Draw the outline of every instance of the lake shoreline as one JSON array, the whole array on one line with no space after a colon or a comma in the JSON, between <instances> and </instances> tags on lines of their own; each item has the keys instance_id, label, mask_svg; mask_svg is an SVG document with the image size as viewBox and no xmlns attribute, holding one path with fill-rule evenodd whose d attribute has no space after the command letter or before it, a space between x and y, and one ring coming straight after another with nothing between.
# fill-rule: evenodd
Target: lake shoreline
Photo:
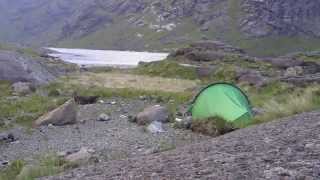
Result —
<instances>
[{"instance_id":1,"label":"lake shoreline","mask_svg":"<svg viewBox=\"0 0 320 180\"><path fill-rule=\"evenodd\" d=\"M46 49L50 51L47 56L60 59L65 62L77 64L81 67L106 67L129 68L133 68L137 66L141 62L150 62L164 60L170 54L166 53L140 52L130 51L125 51L103 50L76 49L58 48L47 47Z\"/></svg>"}]
</instances>

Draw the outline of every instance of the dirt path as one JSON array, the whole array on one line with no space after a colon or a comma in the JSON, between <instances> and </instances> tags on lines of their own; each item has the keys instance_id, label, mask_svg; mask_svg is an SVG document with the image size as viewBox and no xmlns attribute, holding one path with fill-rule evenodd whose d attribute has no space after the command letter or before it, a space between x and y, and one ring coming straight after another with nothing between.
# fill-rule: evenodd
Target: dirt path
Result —
<instances>
[{"instance_id":1,"label":"dirt path","mask_svg":"<svg viewBox=\"0 0 320 180\"><path fill-rule=\"evenodd\" d=\"M257 180L262 179L270 179L274 180L281 179L308 179L312 180L320 179L320 112L311 112L302 114L275 122L273 122L241 130L204 142L176 149L172 151L124 160L108 162L92 166L77 169L60 176L45 179L55 180L68 179L95 180L108 179L197 179L226 179L230 180L253 179Z\"/></svg>"}]
</instances>

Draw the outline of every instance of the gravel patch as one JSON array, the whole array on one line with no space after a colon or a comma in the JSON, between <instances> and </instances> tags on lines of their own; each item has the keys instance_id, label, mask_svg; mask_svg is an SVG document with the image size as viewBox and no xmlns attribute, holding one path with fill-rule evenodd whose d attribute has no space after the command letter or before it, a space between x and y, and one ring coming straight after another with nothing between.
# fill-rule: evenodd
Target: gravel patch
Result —
<instances>
[{"instance_id":1,"label":"gravel patch","mask_svg":"<svg viewBox=\"0 0 320 180\"><path fill-rule=\"evenodd\" d=\"M145 127L137 125L128 121L128 116L136 114L152 103L146 101L136 100L108 99L103 101L105 103L79 106L78 119L78 123L74 125L62 126L61 127L49 125L31 131L24 128L16 128L9 131L19 140L11 143L0 144L0 161L12 161L18 159L23 159L31 161L38 156L50 153L55 153L63 151L75 151L85 147L94 149L100 161L108 161L116 159L120 159L153 153L170 149L207 139L208 137L193 133L189 131L179 130L171 128L169 124L164 125L165 133L154 134L147 132ZM103 113L107 114L111 119L105 122L97 121L97 118Z\"/></svg>"},{"instance_id":2,"label":"gravel patch","mask_svg":"<svg viewBox=\"0 0 320 180\"><path fill-rule=\"evenodd\" d=\"M315 180L320 179L320 112L310 112L273 122L236 131L204 142L192 144L192 145L162 153L132 158L124 160L101 163L94 166L83 167L59 176L47 178L42 178L48 180L76 179L87 180L114 179L202 179L234 180L251 179L259 180L266 179L275 180L286 179L290 180L303 179Z\"/></svg>"}]
</instances>

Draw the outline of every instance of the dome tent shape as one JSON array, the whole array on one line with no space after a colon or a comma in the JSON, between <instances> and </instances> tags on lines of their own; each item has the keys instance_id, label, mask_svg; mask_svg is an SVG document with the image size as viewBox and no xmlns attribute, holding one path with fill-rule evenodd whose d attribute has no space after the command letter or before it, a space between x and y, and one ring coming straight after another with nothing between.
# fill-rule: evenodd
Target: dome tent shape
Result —
<instances>
[{"instance_id":1,"label":"dome tent shape","mask_svg":"<svg viewBox=\"0 0 320 180\"><path fill-rule=\"evenodd\" d=\"M193 101L192 105L190 109L193 119L197 120L210 118L217 117L221 118L230 123L237 128L241 128L251 123L253 115L248 97L246 95L241 89L234 85L227 83L216 83L208 86L200 91Z\"/></svg>"}]
</instances>

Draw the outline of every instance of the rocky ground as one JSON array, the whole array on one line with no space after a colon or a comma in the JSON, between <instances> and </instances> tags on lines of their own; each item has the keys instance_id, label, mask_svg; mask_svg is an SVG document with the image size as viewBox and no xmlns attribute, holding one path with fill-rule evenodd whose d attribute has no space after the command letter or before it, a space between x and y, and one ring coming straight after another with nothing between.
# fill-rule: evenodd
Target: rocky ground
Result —
<instances>
[{"instance_id":1,"label":"rocky ground","mask_svg":"<svg viewBox=\"0 0 320 180\"><path fill-rule=\"evenodd\" d=\"M85 179L89 180L112 179L236 179L280 179L310 179L315 180L320 178L320 163L319 159L320 151L320 118L320 112L315 112L305 113L292 117L283 119L280 121L273 122L236 131L223 136L187 146L178 148L172 151L156 154L137 157L118 161L118 160L77 169L55 177L43 178L52 180L71 179Z\"/></svg>"},{"instance_id":2,"label":"rocky ground","mask_svg":"<svg viewBox=\"0 0 320 180\"><path fill-rule=\"evenodd\" d=\"M36 166L40 156L51 154L56 154L68 162L77 162L78 168L73 170L61 164L61 170L37 175L32 177L41 177L68 170L62 174L44 179L89 179L93 180L106 179L320 179L319 143L320 111L305 113L282 120L240 130L215 138L209 137L186 130L173 128L180 120L182 127L191 127L192 118L182 118L182 109L203 86L215 82L233 82L243 89L249 97L256 113L253 123L264 123L278 118L319 109L320 105L320 93L319 80L320 66L318 62L319 54L314 55L298 54L275 58L259 58L247 56L242 50L219 42L206 41L192 44L187 48L179 49L164 61L144 64L134 69L89 69L80 71L76 68L39 54L27 54L16 51L0 51L0 61L11 68L0 68L0 79L12 82L0 82L0 122L2 121L0 140L0 174L9 172L15 161L26 161L26 166ZM181 119L173 123L165 123L169 119L174 120L169 112L179 115ZM17 171L14 175L24 175L28 168ZM37 77L45 78L49 76L54 78L37 81ZM51 84L44 86L34 86L40 84L46 84L49 79ZM37 61L43 57L46 61ZM68 75L54 80L61 75ZM152 106L160 103L162 106ZM78 163L79 159L86 161ZM134 115L138 119L131 119ZM158 127L163 125L163 129Z\"/></svg>"},{"instance_id":3,"label":"rocky ground","mask_svg":"<svg viewBox=\"0 0 320 180\"><path fill-rule=\"evenodd\" d=\"M19 159L23 159L28 161L32 161L40 155L51 153L76 152L82 148L87 148L93 151L92 155L102 162L136 156L160 152L208 139L208 137L192 133L191 131L174 129L168 124L164 126L165 132L156 134L149 132L145 126L139 126L128 121L128 116L136 114L152 103L147 101L139 100L107 99L96 104L86 105L79 106L77 124L65 126L57 126L49 125L30 130L18 127L3 133L11 133L16 140L10 143L0 145L0 162L13 161ZM110 120L102 121L97 120L102 113L109 114Z\"/></svg>"}]
</instances>

